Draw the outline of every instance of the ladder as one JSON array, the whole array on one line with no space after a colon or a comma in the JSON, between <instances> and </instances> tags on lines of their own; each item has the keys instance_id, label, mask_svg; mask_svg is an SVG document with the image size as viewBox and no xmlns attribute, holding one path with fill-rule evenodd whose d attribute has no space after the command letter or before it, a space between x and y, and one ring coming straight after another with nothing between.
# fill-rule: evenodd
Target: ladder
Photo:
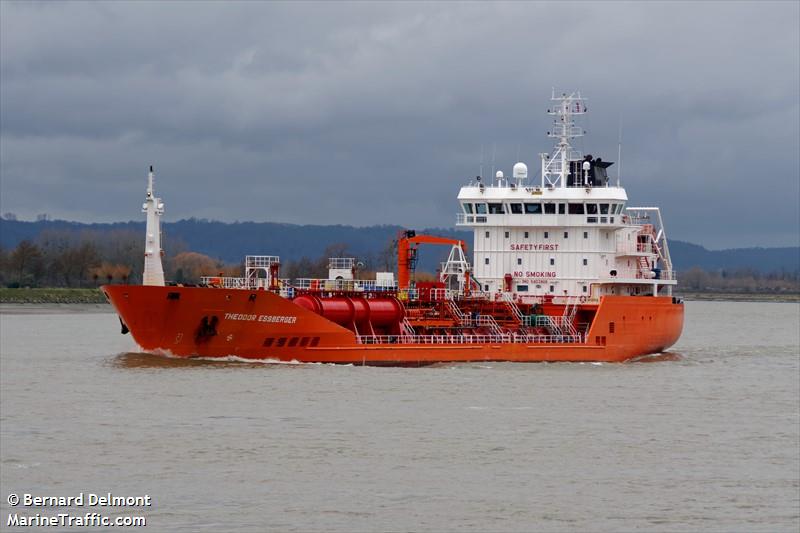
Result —
<instances>
[{"instance_id":1,"label":"ladder","mask_svg":"<svg viewBox=\"0 0 800 533\"><path fill-rule=\"evenodd\" d=\"M523 314L514 300L512 294L507 292L502 293L502 297L507 306L517 320L522 324L523 322Z\"/></svg>"},{"instance_id":2,"label":"ladder","mask_svg":"<svg viewBox=\"0 0 800 533\"><path fill-rule=\"evenodd\" d=\"M499 336L505 335L504 333L492 315L479 315L477 319L477 326L485 326L489 327L493 334Z\"/></svg>"},{"instance_id":3,"label":"ladder","mask_svg":"<svg viewBox=\"0 0 800 533\"><path fill-rule=\"evenodd\" d=\"M640 277L645 278L649 277L649 273L651 269L649 261L647 257L643 256L639 256L638 261L639 265Z\"/></svg>"},{"instance_id":4,"label":"ladder","mask_svg":"<svg viewBox=\"0 0 800 533\"><path fill-rule=\"evenodd\" d=\"M565 306L563 314L561 318L561 330L566 330L566 334L573 336L577 336L577 331L574 325L574 319L576 315L578 307L578 302L577 298L568 298L567 303Z\"/></svg>"},{"instance_id":5,"label":"ladder","mask_svg":"<svg viewBox=\"0 0 800 533\"><path fill-rule=\"evenodd\" d=\"M456 303L456 302L449 298L444 300L450 313L457 321L460 325L465 326L470 325L470 320L461 310Z\"/></svg>"}]
</instances>

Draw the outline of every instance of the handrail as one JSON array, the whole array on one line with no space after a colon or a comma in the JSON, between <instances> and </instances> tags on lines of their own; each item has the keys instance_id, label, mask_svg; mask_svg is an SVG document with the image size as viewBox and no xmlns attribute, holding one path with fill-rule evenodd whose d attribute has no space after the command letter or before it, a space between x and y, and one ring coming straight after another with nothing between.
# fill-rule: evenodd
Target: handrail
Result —
<instances>
[{"instance_id":1,"label":"handrail","mask_svg":"<svg viewBox=\"0 0 800 533\"><path fill-rule=\"evenodd\" d=\"M583 343L586 339L581 335L522 335L512 333L501 335L356 335L357 344L453 344L459 345L466 344L539 344Z\"/></svg>"}]
</instances>

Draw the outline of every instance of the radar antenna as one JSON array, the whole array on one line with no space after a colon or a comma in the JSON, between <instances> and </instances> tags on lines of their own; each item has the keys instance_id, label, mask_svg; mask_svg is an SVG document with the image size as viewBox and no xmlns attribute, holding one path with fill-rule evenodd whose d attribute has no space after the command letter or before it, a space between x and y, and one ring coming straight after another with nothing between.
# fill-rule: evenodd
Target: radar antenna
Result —
<instances>
[{"instance_id":1,"label":"radar antenna","mask_svg":"<svg viewBox=\"0 0 800 533\"><path fill-rule=\"evenodd\" d=\"M558 139L551 155L544 153L540 155L542 159L542 187L552 188L556 186L567 187L567 179L570 169L570 162L582 160L581 152L573 149L569 140L582 136L586 133L582 128L576 125L573 117L587 113L585 102L586 98L582 97L579 91L569 94L563 93L557 97L554 88L551 97L552 107L546 112L554 117L552 129L546 133L549 137Z\"/></svg>"}]
</instances>

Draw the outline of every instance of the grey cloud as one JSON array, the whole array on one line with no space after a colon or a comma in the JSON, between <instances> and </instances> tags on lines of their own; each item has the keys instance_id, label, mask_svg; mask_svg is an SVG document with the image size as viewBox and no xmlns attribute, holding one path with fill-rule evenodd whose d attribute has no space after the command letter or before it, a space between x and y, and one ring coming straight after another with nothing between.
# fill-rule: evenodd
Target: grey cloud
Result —
<instances>
[{"instance_id":1,"label":"grey cloud","mask_svg":"<svg viewBox=\"0 0 800 533\"><path fill-rule=\"evenodd\" d=\"M797 3L452 3L430 4L406 3L16 3L2 2L0 48L2 208L26 217L44 211L67 219L108 220L137 218L145 166L154 162L170 219L189 216L311 223L452 225L458 186L477 173L482 144L487 175L495 145L497 166L508 171L519 155L536 172L538 152L549 151L547 106L551 86L582 89L590 98L582 149L615 161L619 118L624 124L623 177L633 203L662 205L672 236L714 247L798 244L799 15Z\"/></svg>"}]
</instances>

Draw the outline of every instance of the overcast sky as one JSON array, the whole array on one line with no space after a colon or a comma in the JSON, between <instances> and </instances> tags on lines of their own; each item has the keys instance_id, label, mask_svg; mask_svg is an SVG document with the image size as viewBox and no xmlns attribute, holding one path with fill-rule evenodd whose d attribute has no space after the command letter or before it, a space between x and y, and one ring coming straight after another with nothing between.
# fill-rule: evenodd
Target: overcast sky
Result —
<instances>
[{"instance_id":1,"label":"overcast sky","mask_svg":"<svg viewBox=\"0 0 800 533\"><path fill-rule=\"evenodd\" d=\"M800 189L800 2L758 2L414 3L130 2L50 3L1 1L0 6L0 131L1 211L31 219L39 213L85 222L140 219L148 164L157 167L157 192L166 200L166 221L193 216L215 219L351 225L396 224L417 228L454 225L457 189L478 172L482 145L487 175L495 146L495 167L509 173L518 156L537 174L540 152L550 151L548 108L551 89L580 90L588 97L587 134L576 146L605 160L616 160L619 123L623 123L623 179L632 205L661 205L669 236L714 248L798 245Z\"/></svg>"}]
</instances>

